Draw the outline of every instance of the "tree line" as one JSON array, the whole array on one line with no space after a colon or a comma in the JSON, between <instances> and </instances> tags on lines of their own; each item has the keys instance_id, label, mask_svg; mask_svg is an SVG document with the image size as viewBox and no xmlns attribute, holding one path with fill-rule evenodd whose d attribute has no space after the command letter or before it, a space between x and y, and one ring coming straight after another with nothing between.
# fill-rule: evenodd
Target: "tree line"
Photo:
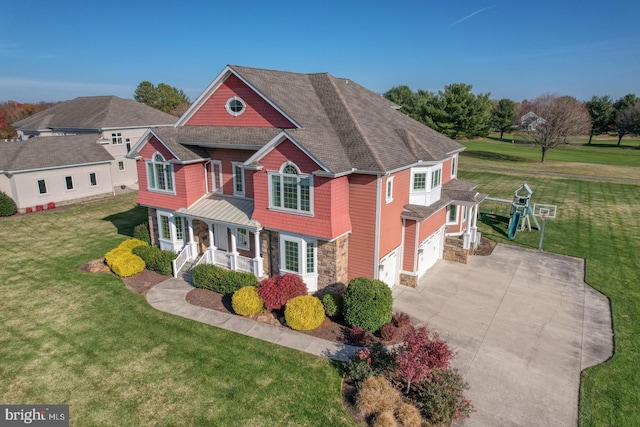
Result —
<instances>
[{"instance_id":1,"label":"tree line","mask_svg":"<svg viewBox=\"0 0 640 427\"><path fill-rule=\"evenodd\" d=\"M594 135L617 133L619 146L624 135L640 135L640 99L633 94L628 94L614 102L609 96L595 97L586 102L582 102L573 97L553 94L544 94L530 101L526 99L519 104L510 99L491 100L489 93L476 95L471 92L472 85L461 83L453 83L437 93L423 90L413 91L407 86L396 86L382 95L401 107L403 113L452 138L465 138L469 139L488 136L492 130L500 132L500 140L506 132L517 132L521 139L534 143L540 147L543 161L547 150L568 142L571 137L589 135L589 145ZM522 116L530 120L525 123Z\"/></svg>"},{"instance_id":2,"label":"tree line","mask_svg":"<svg viewBox=\"0 0 640 427\"><path fill-rule=\"evenodd\" d=\"M0 140L17 138L17 130L10 125L13 123L28 117L51 106L55 105L55 103L46 102L32 103L21 103L13 101L8 101L6 102L0 103Z\"/></svg>"}]
</instances>

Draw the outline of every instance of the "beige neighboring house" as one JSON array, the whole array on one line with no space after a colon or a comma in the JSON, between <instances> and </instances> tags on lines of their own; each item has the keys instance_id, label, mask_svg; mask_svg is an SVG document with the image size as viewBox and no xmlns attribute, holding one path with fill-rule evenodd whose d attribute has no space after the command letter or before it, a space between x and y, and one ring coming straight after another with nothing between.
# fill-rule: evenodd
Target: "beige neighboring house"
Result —
<instances>
[{"instance_id":1,"label":"beige neighboring house","mask_svg":"<svg viewBox=\"0 0 640 427\"><path fill-rule=\"evenodd\" d=\"M129 150L146 131L149 127L158 127L173 126L178 118L131 99L124 99L114 96L88 96L62 102L11 125L17 130L19 140L24 140L37 136L57 136L91 134L95 143L101 144L112 157L109 164L110 172L110 181L102 184L111 191L115 188L139 189L136 167L136 161L125 157ZM69 164L79 164L81 160L73 158L78 152L71 146L65 146ZM16 191L20 193L22 189L17 187Z\"/></svg>"},{"instance_id":2,"label":"beige neighboring house","mask_svg":"<svg viewBox=\"0 0 640 427\"><path fill-rule=\"evenodd\" d=\"M112 164L114 158L103 145L97 143L99 137L95 134L36 137L23 141L0 142L0 190L12 197L21 213L47 209L74 202L113 194L112 177Z\"/></svg>"}]
</instances>

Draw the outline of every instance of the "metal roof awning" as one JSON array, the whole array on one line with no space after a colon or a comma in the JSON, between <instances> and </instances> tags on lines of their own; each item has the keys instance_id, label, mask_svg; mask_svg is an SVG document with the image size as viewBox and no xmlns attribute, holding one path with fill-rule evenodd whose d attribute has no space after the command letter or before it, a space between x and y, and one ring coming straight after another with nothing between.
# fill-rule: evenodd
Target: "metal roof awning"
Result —
<instances>
[{"instance_id":1,"label":"metal roof awning","mask_svg":"<svg viewBox=\"0 0 640 427\"><path fill-rule=\"evenodd\" d=\"M248 199L218 194L213 194L201 199L188 208L179 209L177 212L189 217L207 222L223 223L229 225L258 230L262 228L261 224L257 221L251 219L254 208L254 203L252 199Z\"/></svg>"}]
</instances>

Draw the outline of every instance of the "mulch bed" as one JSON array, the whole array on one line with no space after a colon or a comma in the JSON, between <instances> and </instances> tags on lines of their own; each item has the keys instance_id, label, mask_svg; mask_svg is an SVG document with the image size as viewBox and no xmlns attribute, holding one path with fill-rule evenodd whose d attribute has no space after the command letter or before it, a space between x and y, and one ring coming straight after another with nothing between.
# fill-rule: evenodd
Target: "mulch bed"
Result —
<instances>
[{"instance_id":1,"label":"mulch bed","mask_svg":"<svg viewBox=\"0 0 640 427\"><path fill-rule=\"evenodd\" d=\"M497 244L497 243L493 241L483 237L481 239L480 245L475 249L474 254L477 255L482 256L486 256L490 255L493 251Z\"/></svg>"}]
</instances>

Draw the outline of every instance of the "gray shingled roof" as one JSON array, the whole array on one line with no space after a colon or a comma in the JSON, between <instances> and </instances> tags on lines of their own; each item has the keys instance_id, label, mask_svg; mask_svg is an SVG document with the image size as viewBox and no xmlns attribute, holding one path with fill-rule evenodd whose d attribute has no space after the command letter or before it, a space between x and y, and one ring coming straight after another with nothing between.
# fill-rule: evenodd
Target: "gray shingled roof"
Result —
<instances>
[{"instance_id":1,"label":"gray shingled roof","mask_svg":"<svg viewBox=\"0 0 640 427\"><path fill-rule=\"evenodd\" d=\"M23 141L0 142L0 171L15 173L21 171L43 169L85 164L105 163L115 160L103 146L97 143L97 136L92 134L43 137L36 137Z\"/></svg>"},{"instance_id":2,"label":"gray shingled roof","mask_svg":"<svg viewBox=\"0 0 640 427\"><path fill-rule=\"evenodd\" d=\"M318 74L306 74L233 66L229 67L302 127L298 129L285 129L289 134L317 159L334 173L342 173L354 170L383 173L406 167L421 161L425 162L445 160L452 152L464 150L464 146L438 133L392 108L393 104L381 96L347 79L337 78L326 73ZM184 126L171 136L176 143L206 146L222 146L229 144L255 149L267 143L278 133L278 129L258 128L205 127L197 130L185 130L194 127Z\"/></svg>"},{"instance_id":3,"label":"gray shingled roof","mask_svg":"<svg viewBox=\"0 0 640 427\"><path fill-rule=\"evenodd\" d=\"M254 208L254 203L252 199L248 199L215 194L209 196L198 201L188 208L178 210L182 213L188 216L211 221L215 221L250 228L261 229L261 224L257 221L251 219Z\"/></svg>"},{"instance_id":4,"label":"gray shingled roof","mask_svg":"<svg viewBox=\"0 0 640 427\"><path fill-rule=\"evenodd\" d=\"M57 129L93 129L160 126L173 124L177 121L176 117L138 102L132 99L124 99L114 96L90 96L88 97L79 97L69 101L62 102L29 117L14 123L12 126L23 131L28 130Z\"/></svg>"},{"instance_id":5,"label":"gray shingled roof","mask_svg":"<svg viewBox=\"0 0 640 427\"><path fill-rule=\"evenodd\" d=\"M479 193L474 190L476 186L475 184L455 179L453 179L442 186L441 198L434 204L427 206L408 204L404 206L402 216L408 218L416 219L417 218L422 220L426 219L444 207L452 203L464 205L474 205L480 203L488 196L487 194Z\"/></svg>"}]
</instances>

